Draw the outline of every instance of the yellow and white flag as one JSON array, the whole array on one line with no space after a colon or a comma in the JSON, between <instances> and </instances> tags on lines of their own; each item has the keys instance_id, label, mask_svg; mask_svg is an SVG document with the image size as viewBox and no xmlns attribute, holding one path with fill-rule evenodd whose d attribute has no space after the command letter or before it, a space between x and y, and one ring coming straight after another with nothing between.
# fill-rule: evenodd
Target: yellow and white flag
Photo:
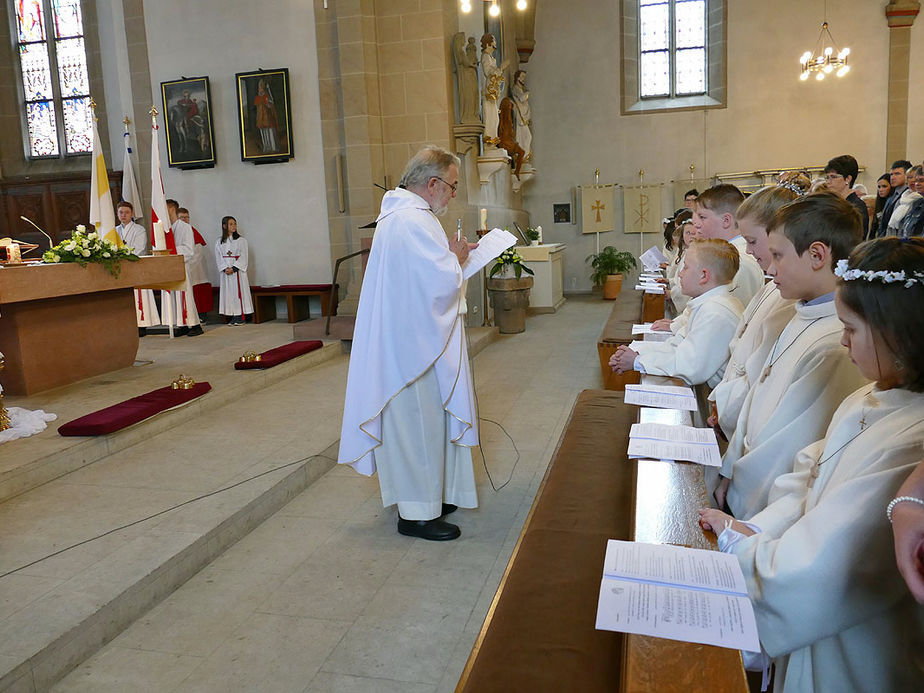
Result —
<instances>
[{"instance_id":1,"label":"yellow and white flag","mask_svg":"<svg viewBox=\"0 0 924 693\"><path fill-rule=\"evenodd\" d=\"M614 184L594 186L581 186L582 208L582 234L613 231L615 227L614 220Z\"/></svg>"},{"instance_id":2,"label":"yellow and white flag","mask_svg":"<svg viewBox=\"0 0 924 693\"><path fill-rule=\"evenodd\" d=\"M93 142L90 205L90 222L94 225L99 236L113 243L118 247L123 245L116 229L114 210L109 185L108 175L96 122L94 117L93 124Z\"/></svg>"}]
</instances>

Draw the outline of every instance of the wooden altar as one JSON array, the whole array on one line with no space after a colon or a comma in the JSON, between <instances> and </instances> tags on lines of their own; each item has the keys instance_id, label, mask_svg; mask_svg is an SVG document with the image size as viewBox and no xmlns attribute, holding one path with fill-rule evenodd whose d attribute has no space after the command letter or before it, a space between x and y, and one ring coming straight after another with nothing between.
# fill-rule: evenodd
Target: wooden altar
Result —
<instances>
[{"instance_id":1,"label":"wooden altar","mask_svg":"<svg viewBox=\"0 0 924 693\"><path fill-rule=\"evenodd\" d=\"M102 265L90 264L85 268L76 263L32 265L0 268L0 349L6 357L6 367L1 379L5 394L26 395L75 382L82 379L132 365L138 348L138 337L133 288L170 289L181 288L185 277L183 256L151 256L132 262L122 262L120 277L114 278Z\"/></svg>"}]
</instances>

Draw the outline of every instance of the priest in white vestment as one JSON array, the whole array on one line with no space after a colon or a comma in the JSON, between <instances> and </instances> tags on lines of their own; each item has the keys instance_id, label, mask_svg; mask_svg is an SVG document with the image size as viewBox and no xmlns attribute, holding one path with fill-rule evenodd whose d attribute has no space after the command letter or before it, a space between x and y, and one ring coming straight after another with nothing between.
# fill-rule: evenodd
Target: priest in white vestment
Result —
<instances>
[{"instance_id":1,"label":"priest in white vestment","mask_svg":"<svg viewBox=\"0 0 924 693\"><path fill-rule=\"evenodd\" d=\"M458 527L440 518L459 507L478 507L470 448L478 444L475 404L463 323L463 264L470 248L464 239L448 239L436 216L444 213L459 182L459 159L438 147L426 147L410 160L398 188L384 194L360 295L352 346L338 461L368 476L377 471L384 505L398 504L398 532L431 540L451 540L461 535Z\"/></svg>"},{"instance_id":2,"label":"priest in white vestment","mask_svg":"<svg viewBox=\"0 0 924 693\"><path fill-rule=\"evenodd\" d=\"M133 249L135 255L141 256L147 254L147 231L133 220L134 211L132 203L122 201L117 206L117 213L120 223L116 229L124 245ZM149 289L134 289L134 297L137 323L139 330L139 336L144 336L148 327L161 324L153 291Z\"/></svg>"},{"instance_id":3,"label":"priest in white vestment","mask_svg":"<svg viewBox=\"0 0 924 693\"><path fill-rule=\"evenodd\" d=\"M170 315L163 302L172 298L173 302L173 323L179 329L174 333L180 335L195 336L203 334L194 297L188 266L195 261L195 242L191 226L178 217L179 204L174 200L168 198L167 203L168 214L171 222L170 230L175 248L174 253L183 256L186 267L185 289L169 292L162 292L162 310L166 321Z\"/></svg>"}]
</instances>

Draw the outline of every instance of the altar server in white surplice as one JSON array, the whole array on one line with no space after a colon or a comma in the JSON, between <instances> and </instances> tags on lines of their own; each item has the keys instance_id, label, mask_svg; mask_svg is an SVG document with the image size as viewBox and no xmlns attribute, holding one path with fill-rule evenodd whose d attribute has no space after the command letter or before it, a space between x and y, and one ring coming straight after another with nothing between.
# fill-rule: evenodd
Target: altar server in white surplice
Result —
<instances>
[{"instance_id":1,"label":"altar server in white surplice","mask_svg":"<svg viewBox=\"0 0 924 693\"><path fill-rule=\"evenodd\" d=\"M769 281L754 297L746 307L735 334L729 345L730 357L722 380L708 396L714 404L715 412L710 424L718 426L727 440L733 436L739 414L752 384L757 381L771 347L794 314L794 301L782 298L775 283ZM747 252L756 260L762 271L766 271L770 264L767 228L777 210L798 198L810 188L810 180L804 175L794 182L766 187L750 196L739 207L736 215L739 231L747 245Z\"/></svg>"},{"instance_id":2,"label":"altar server in white surplice","mask_svg":"<svg viewBox=\"0 0 924 693\"><path fill-rule=\"evenodd\" d=\"M248 246L246 241L237 231L237 222L233 216L225 216L222 220L222 237L216 241L215 248L216 262L220 275L219 314L229 316L231 325L244 325L243 316L253 313L252 300L247 272L248 266Z\"/></svg>"},{"instance_id":3,"label":"altar server in white surplice","mask_svg":"<svg viewBox=\"0 0 924 693\"><path fill-rule=\"evenodd\" d=\"M176 328L175 335L182 335L195 336L203 334L199 319L190 277L190 273L187 268L184 289L170 292L173 300L173 319ZM191 226L178 217L179 203L169 198L166 202L171 225L170 230L175 248L175 253L183 256L186 267L195 260L195 246L194 237ZM164 306L164 302L167 298L167 292L162 292L162 310L165 320L169 318L169 314Z\"/></svg>"},{"instance_id":4,"label":"altar server in white surplice","mask_svg":"<svg viewBox=\"0 0 924 693\"><path fill-rule=\"evenodd\" d=\"M116 228L124 245L132 248L137 256L147 255L147 234L145 228L133 221L134 209L131 203L123 201L117 205L117 213L120 223ZM134 296L137 324L139 328L139 336L144 336L147 327L159 325L160 320L153 291L149 289L134 289Z\"/></svg>"},{"instance_id":5,"label":"altar server in white surplice","mask_svg":"<svg viewBox=\"0 0 924 693\"><path fill-rule=\"evenodd\" d=\"M719 548L737 556L745 576L763 650L776 665L775 690L789 692L866 691L888 693L924 690L924 607L914 602L895 564L886 507L921 458L924 424L924 311L908 311L906 306L924 303L924 240L904 244L895 238L871 241L860 246L840 271L843 280L837 291L837 312L844 324L843 341L858 369L873 382L848 396L834 414L824 438L798 452L791 472L777 479L770 493L770 505L742 523L715 509L701 510L702 526L719 534ZM904 278L893 280L893 272L904 272ZM747 655L753 669L758 659Z\"/></svg>"},{"instance_id":6,"label":"altar server in white surplice","mask_svg":"<svg viewBox=\"0 0 924 693\"><path fill-rule=\"evenodd\" d=\"M694 224L702 238L726 240L733 245L739 254L740 264L731 288L732 295L745 307L764 285L764 274L754 258L746 253L746 243L738 231L736 216L738 208L745 199L739 188L729 184L721 184L707 189L696 198L693 219Z\"/></svg>"},{"instance_id":7,"label":"altar server in white surplice","mask_svg":"<svg viewBox=\"0 0 924 693\"><path fill-rule=\"evenodd\" d=\"M368 476L377 471L384 505L398 504L398 532L430 540L450 540L460 536L459 527L440 518L460 507L471 508L478 506L470 448L478 443L474 398L463 324L463 279L461 265L468 258L469 244L454 237L448 240L437 218L445 212L459 182L459 158L443 149L427 146L410 159L398 189L387 192L383 198L360 296L351 354L338 461Z\"/></svg>"},{"instance_id":8,"label":"altar server in white surplice","mask_svg":"<svg viewBox=\"0 0 924 693\"><path fill-rule=\"evenodd\" d=\"M730 283L738 268L738 252L726 240L699 240L688 248L685 254L685 265L680 275L685 294L692 297L686 310L689 315L680 330L664 342L644 342L637 344L637 351L621 345L608 363L618 373L634 370L644 373L682 378L690 385L708 383L712 388L720 381L728 358L728 344L735 330L743 310L739 300L730 295Z\"/></svg>"},{"instance_id":9,"label":"altar server in white surplice","mask_svg":"<svg viewBox=\"0 0 924 693\"><path fill-rule=\"evenodd\" d=\"M768 241L772 260L768 270L784 299L794 299L796 313L771 346L757 378L751 386L723 460L720 483L714 495L721 508L725 499L735 517L751 517L766 506L768 491L777 477L790 471L795 452L823 436L832 414L846 396L865 383L840 343L841 326L834 309L835 262L846 258L861 237L860 218L849 203L831 193L805 196L780 209L770 223Z\"/></svg>"}]
</instances>

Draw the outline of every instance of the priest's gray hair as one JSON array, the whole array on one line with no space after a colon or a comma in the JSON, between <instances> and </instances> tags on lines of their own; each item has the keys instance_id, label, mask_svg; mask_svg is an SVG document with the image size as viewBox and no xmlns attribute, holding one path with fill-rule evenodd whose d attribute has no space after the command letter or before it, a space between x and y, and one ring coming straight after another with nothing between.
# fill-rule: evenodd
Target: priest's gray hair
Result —
<instances>
[{"instance_id":1,"label":"priest's gray hair","mask_svg":"<svg viewBox=\"0 0 924 693\"><path fill-rule=\"evenodd\" d=\"M445 149L434 145L427 145L411 158L406 167L400 181L399 186L409 189L413 188L426 187L430 179L435 177L445 178L450 166L455 164L457 168L461 168L461 163L459 157Z\"/></svg>"}]
</instances>

